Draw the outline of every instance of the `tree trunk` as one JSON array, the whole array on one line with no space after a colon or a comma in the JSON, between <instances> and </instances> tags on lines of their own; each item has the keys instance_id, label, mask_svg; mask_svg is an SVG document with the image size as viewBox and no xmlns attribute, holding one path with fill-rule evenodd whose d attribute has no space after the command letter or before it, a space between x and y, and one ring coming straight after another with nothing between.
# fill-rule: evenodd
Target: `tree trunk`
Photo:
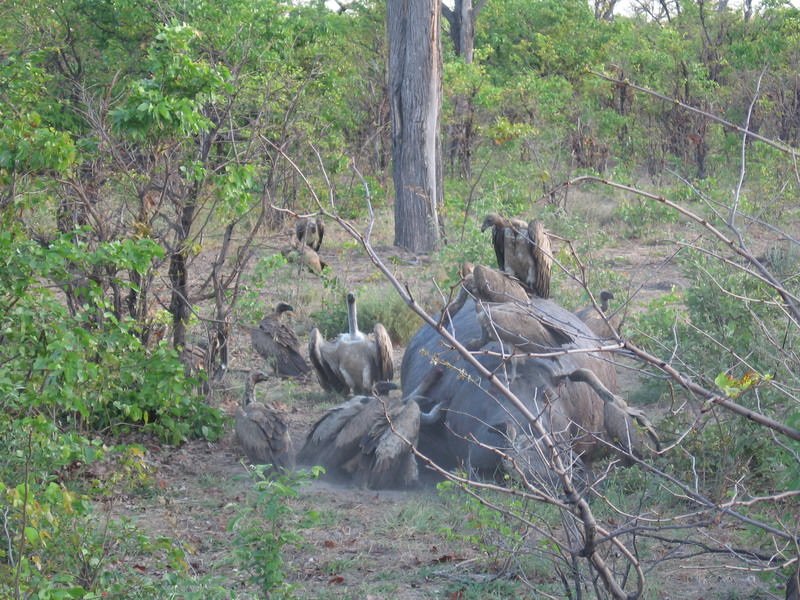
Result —
<instances>
[{"instance_id":1,"label":"tree trunk","mask_svg":"<svg viewBox=\"0 0 800 600\"><path fill-rule=\"evenodd\" d=\"M436 249L440 237L438 208L442 201L441 144L439 134L441 100L440 9L437 0L387 0L387 23L389 46L388 75L391 106L393 174L395 193L395 244L414 252L426 252Z\"/></svg>"}]
</instances>

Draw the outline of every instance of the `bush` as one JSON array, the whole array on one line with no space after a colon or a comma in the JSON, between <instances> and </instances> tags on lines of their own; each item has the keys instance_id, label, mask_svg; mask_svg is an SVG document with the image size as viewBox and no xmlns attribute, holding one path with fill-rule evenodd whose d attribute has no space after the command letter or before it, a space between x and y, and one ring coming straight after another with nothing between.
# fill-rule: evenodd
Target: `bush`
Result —
<instances>
[{"instance_id":1,"label":"bush","mask_svg":"<svg viewBox=\"0 0 800 600\"><path fill-rule=\"evenodd\" d=\"M317 514L314 510L298 516L286 502L297 497L300 485L310 477L316 477L322 470L318 467L311 472L301 471L290 474L269 473L265 464L253 468L250 475L254 481L255 495L229 523L228 528L234 535L234 555L240 566L248 572L250 582L256 585L264 598L291 598L293 586L286 584L282 555L283 546L300 543L302 539L298 532L298 528L311 526L316 520Z\"/></svg>"}]
</instances>

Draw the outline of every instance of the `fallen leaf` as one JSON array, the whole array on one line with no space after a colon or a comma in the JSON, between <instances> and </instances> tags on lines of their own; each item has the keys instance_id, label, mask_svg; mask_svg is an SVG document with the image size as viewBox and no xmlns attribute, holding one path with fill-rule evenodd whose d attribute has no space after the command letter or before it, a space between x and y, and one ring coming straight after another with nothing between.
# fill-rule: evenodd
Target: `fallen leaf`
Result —
<instances>
[{"instance_id":1,"label":"fallen leaf","mask_svg":"<svg viewBox=\"0 0 800 600\"><path fill-rule=\"evenodd\" d=\"M345 582L344 577L340 576L335 576L331 578L330 578L328 582L330 584L341 584Z\"/></svg>"},{"instance_id":2,"label":"fallen leaf","mask_svg":"<svg viewBox=\"0 0 800 600\"><path fill-rule=\"evenodd\" d=\"M336 547L336 543L331 540L325 540L323 544L324 547L330 549L334 548Z\"/></svg>"}]
</instances>

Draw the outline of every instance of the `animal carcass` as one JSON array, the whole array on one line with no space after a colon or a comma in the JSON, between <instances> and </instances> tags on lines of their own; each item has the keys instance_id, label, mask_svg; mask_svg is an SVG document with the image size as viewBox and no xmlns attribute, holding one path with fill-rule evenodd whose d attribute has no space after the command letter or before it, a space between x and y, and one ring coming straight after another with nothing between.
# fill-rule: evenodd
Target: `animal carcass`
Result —
<instances>
[{"instance_id":1,"label":"animal carcass","mask_svg":"<svg viewBox=\"0 0 800 600\"><path fill-rule=\"evenodd\" d=\"M445 325L463 345L485 340L479 349L472 346L478 361L512 391L551 434L564 464L590 466L593 460L607 453L612 443L622 455L641 454L645 448L640 422L649 425L641 413L613 394L616 384L615 370L607 353L578 352L599 347L599 341L589 328L573 314L549 300L534 297L529 301L530 313L546 319L548 328L560 327L563 332L561 349L577 352L546 357L523 354L500 337L486 337L473 301L468 301ZM485 475L513 469L529 475L552 476L550 451L541 444L530 423L520 411L455 350L446 346L438 332L426 324L413 337L406 350L401 369L401 376L404 393L415 388L434 364L445 366L445 372L426 394L441 405L445 416L436 424L421 428L418 446L421 452L446 468L460 466ZM607 431L606 415L610 415L609 423L614 431ZM524 306L516 302L514 311ZM553 346L548 340L541 347Z\"/></svg>"}]
</instances>

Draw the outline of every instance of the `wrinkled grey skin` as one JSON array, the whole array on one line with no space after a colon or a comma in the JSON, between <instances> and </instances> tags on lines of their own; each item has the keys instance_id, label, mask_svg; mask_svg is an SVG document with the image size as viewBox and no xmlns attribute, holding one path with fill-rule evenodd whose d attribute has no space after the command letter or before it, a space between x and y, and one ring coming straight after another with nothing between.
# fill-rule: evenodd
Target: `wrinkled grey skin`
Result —
<instances>
[{"instance_id":1,"label":"wrinkled grey skin","mask_svg":"<svg viewBox=\"0 0 800 600\"><path fill-rule=\"evenodd\" d=\"M404 395L416 387L435 362L445 366L445 372L427 394L431 402L442 403L442 418L437 424L424 426L420 433L419 450L446 468L461 467L485 476L508 472L512 465L495 448L507 453L524 473L553 479L545 449L536 440L529 422L489 381L484 381L457 351L446 347L442 338L434 328L424 325L411 340L405 352L401 369L402 388ZM563 380L562 376L579 368L591 368L611 390L616 386L614 367L609 361L591 352L551 358L518 358L504 361L501 357L483 355L478 351L475 357L517 396L554 436L566 464L583 468L582 461L590 462L607 450L592 433L603 434L603 402L586 384ZM560 325L575 340L564 348L595 348L599 344L596 336L572 313L548 300L536 298L530 300L537 311ZM474 303L470 300L451 318L448 328L460 342L466 343L481 337L481 329L477 321ZM500 342L491 341L480 349L501 352Z\"/></svg>"}]
</instances>

